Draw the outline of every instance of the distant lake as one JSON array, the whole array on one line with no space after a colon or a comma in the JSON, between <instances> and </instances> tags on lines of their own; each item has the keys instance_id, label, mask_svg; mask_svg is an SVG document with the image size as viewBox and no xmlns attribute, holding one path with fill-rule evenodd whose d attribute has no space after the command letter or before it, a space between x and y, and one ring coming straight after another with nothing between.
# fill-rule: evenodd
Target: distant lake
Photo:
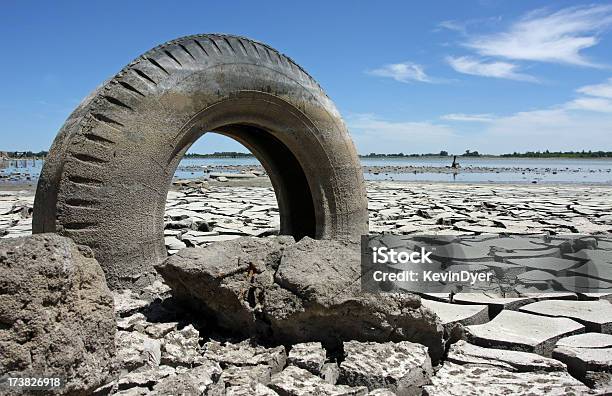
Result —
<instances>
[{"instance_id":1,"label":"distant lake","mask_svg":"<svg viewBox=\"0 0 612 396\"><path fill-rule=\"evenodd\" d=\"M380 167L381 171L377 173L364 173L366 180L390 180L413 181L454 182L533 183L581 183L612 184L612 159L576 159L554 158L547 159L527 158L519 158L457 157L461 167L458 174L444 173L427 168L444 168L451 165L453 157L410 157L408 158L361 158L362 164L367 167ZM212 168L219 166L256 166L260 163L253 157L245 158L186 158L181 161L179 168L175 174L176 178L185 178L206 177L205 167ZM18 161L5 161L0 169L0 175L14 175L13 182L23 181L29 177L34 182L39 176L44 161L20 160ZM408 169L403 173L385 172L383 168L392 166L412 167L416 169ZM0 182L7 182L5 177ZM233 172L229 169L224 171Z\"/></svg>"}]
</instances>

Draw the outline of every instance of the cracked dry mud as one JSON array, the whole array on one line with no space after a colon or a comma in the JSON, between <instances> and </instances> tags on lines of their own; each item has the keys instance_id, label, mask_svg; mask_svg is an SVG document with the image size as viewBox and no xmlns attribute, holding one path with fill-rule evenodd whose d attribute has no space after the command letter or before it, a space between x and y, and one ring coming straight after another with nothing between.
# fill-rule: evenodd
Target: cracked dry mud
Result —
<instances>
[{"instance_id":1,"label":"cracked dry mud","mask_svg":"<svg viewBox=\"0 0 612 396\"><path fill-rule=\"evenodd\" d=\"M355 332L335 340L316 340L304 335L304 326L289 325L316 318L322 311L311 304L322 296L303 287L277 269L270 270L267 261L282 263L282 257L265 257L241 268L215 285L211 276L213 290L233 293L234 310L219 305L215 315L196 294L206 290L190 287L183 290L173 283L174 291L161 279L139 292L127 290L113 292L117 318L116 346L120 363L116 379L102 386L96 394L146 395L150 394L303 395L311 394L352 395L419 394L435 395L492 394L605 394L612 391L612 342L610 333L612 292L543 293L538 287L540 272L573 271L569 276L590 276L595 265L600 278L607 275L612 254L612 242L599 240L597 246L588 245L574 252L559 254L559 246L546 246L538 260L521 257L511 245L505 245L487 265L525 279L523 293L509 298L479 294L456 295L451 303L447 294L424 294L410 301L412 313L426 308L439 315L440 333L431 332L449 347L448 354L430 370L426 364L432 352L420 340L355 339ZM522 235L545 232L603 235L612 231L612 187L599 186L543 186L382 183L368 183L371 232L393 232L408 235L475 235L495 233ZM165 266L201 255L181 248L197 246L211 254L218 242L249 236L275 235L279 221L274 194L270 187L218 187L188 188L169 193L166 211L166 243L172 256ZM7 237L30 235L32 193L4 192L0 194L0 235ZM252 278L262 290L273 289L268 306L249 298ZM294 302L294 310L280 310L282 297ZM280 338L267 344L260 335L271 332ZM240 323L231 337L222 324ZM214 260L219 269L232 260ZM295 259L305 262L313 258L301 255ZM261 238L266 245L279 238ZM529 265L529 272L516 270ZM186 276L181 282L196 281ZM274 291L283 294L276 301ZM330 333L319 326L316 331ZM296 272L296 280L305 274Z\"/></svg>"}]
</instances>

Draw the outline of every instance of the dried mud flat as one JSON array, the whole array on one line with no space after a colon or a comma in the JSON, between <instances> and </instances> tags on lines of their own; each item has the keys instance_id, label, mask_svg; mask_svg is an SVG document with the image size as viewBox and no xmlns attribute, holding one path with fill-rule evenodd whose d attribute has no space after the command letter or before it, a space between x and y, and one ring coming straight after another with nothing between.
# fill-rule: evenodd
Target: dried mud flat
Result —
<instances>
[{"instance_id":1,"label":"dried mud flat","mask_svg":"<svg viewBox=\"0 0 612 396\"><path fill-rule=\"evenodd\" d=\"M474 235L485 233L502 233L516 235L525 235L546 232L556 234L579 233L585 235L612 232L612 186L581 185L451 184L441 183L367 182L370 233L389 232L407 235L423 234ZM204 245L215 241L231 239L241 236L264 236L276 233L280 224L275 194L265 177L253 180L217 183L186 181L184 186L169 192L166 208L166 228L167 246L170 252L187 246ZM20 190L13 186L7 191L0 184L0 236L14 237L29 234L31 230L31 210L35 193L29 189Z\"/></svg>"},{"instance_id":2,"label":"dried mud flat","mask_svg":"<svg viewBox=\"0 0 612 396\"><path fill-rule=\"evenodd\" d=\"M408 394L444 395L465 394L603 394L612 390L612 293L533 293L509 298L490 297L485 294L456 296L451 303L445 295L422 295L422 306L437 314L447 352L437 366L421 343L396 340L387 342L345 341L336 349L314 342L258 344L235 334L232 338L203 316L196 315L173 297L172 289L161 279L139 293L128 290L113 292L117 319L117 349L120 378L98 389L98 394L142 395L147 394L363 395ZM606 235L612 232L612 187L567 185L482 185L373 182L367 184L371 232L390 232L411 235L472 235L487 234L528 235L537 233ZM171 264L188 276L210 276L206 268L193 268L193 259L178 251L184 248L222 245L239 249L242 240L227 242L238 238L274 236L278 230L279 218L274 193L270 187L241 185L205 184L192 183L169 193L166 210L165 241L170 254L178 253ZM6 239L30 234L33 191L4 191L0 190L0 234ZM592 259L602 266L612 266L612 246L603 244L595 248L602 254ZM499 256L501 265L517 258ZM257 306L245 308L257 318ZM552 254L548 256L565 261L570 258Z\"/></svg>"}]
</instances>

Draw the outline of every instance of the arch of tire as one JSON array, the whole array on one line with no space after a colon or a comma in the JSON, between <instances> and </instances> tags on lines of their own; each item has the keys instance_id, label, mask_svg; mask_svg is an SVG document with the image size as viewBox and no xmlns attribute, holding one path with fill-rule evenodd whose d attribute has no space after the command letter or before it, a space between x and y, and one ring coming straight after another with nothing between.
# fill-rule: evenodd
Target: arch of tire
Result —
<instances>
[{"instance_id":1,"label":"arch of tire","mask_svg":"<svg viewBox=\"0 0 612 396\"><path fill-rule=\"evenodd\" d=\"M228 35L208 34L180 38L156 47L139 57L84 99L64 124L53 144L39 180L35 201L33 227L35 233L58 232L92 248L104 270L110 287L117 288L134 284L144 274L152 274L152 267L167 257L163 237L165 200L175 171L184 153L205 131L214 131L228 136L242 143L258 158L270 176L279 206L282 234L339 239L353 238L367 232L367 203L361 167L356 151L338 111L316 82L292 60L266 45L246 38Z\"/></svg>"}]
</instances>

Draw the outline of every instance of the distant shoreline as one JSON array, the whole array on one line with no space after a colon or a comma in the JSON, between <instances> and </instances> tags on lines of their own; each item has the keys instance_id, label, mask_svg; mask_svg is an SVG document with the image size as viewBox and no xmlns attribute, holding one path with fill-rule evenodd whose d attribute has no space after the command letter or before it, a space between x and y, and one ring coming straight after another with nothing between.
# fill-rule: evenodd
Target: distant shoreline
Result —
<instances>
[{"instance_id":1,"label":"distant shoreline","mask_svg":"<svg viewBox=\"0 0 612 396\"><path fill-rule=\"evenodd\" d=\"M516 159L608 159L612 159L612 152L602 151L558 152L540 152L512 153L496 155L492 154L481 154L476 151L472 152L468 151L463 154L450 154L443 152L436 154L435 153L413 154L393 153L389 154L381 153L359 154L359 159L417 159L424 158L447 159L451 161L455 156L459 159ZM217 152L213 153L189 153L185 154L184 159L197 159L208 158L225 159L256 158L252 153L244 152ZM0 162L31 160L44 160L48 154L46 151L36 153L30 152L12 152L0 151Z\"/></svg>"},{"instance_id":2,"label":"distant shoreline","mask_svg":"<svg viewBox=\"0 0 612 396\"><path fill-rule=\"evenodd\" d=\"M382 153L359 154L359 158L364 159L399 159L428 158L451 159L455 157L462 159L483 158L527 158L550 159L561 159L565 158L572 159L612 159L612 152L602 151L580 151L558 152L542 151L519 153L517 152L497 155L489 154L481 154L477 151L472 152L467 149L464 154L450 154L445 151L438 153L411 154L395 153L388 154ZM236 152L217 152L208 154L192 153L187 153L184 158L252 158L256 157L252 153Z\"/></svg>"},{"instance_id":3,"label":"distant shoreline","mask_svg":"<svg viewBox=\"0 0 612 396\"><path fill-rule=\"evenodd\" d=\"M515 156L493 155L481 155L477 156L457 156L457 160L466 159L547 159L572 159L583 160L587 159L598 160L612 160L612 156L606 157L567 157L563 156L555 157L537 157ZM452 162L453 156L425 155L416 155L394 156L381 155L379 156L359 155L359 159L378 159L382 160L387 159L418 159L423 158L446 159ZM254 155L245 153L245 155L237 156L222 155L200 154L185 156L184 159L228 159L251 158L255 158Z\"/></svg>"}]
</instances>

